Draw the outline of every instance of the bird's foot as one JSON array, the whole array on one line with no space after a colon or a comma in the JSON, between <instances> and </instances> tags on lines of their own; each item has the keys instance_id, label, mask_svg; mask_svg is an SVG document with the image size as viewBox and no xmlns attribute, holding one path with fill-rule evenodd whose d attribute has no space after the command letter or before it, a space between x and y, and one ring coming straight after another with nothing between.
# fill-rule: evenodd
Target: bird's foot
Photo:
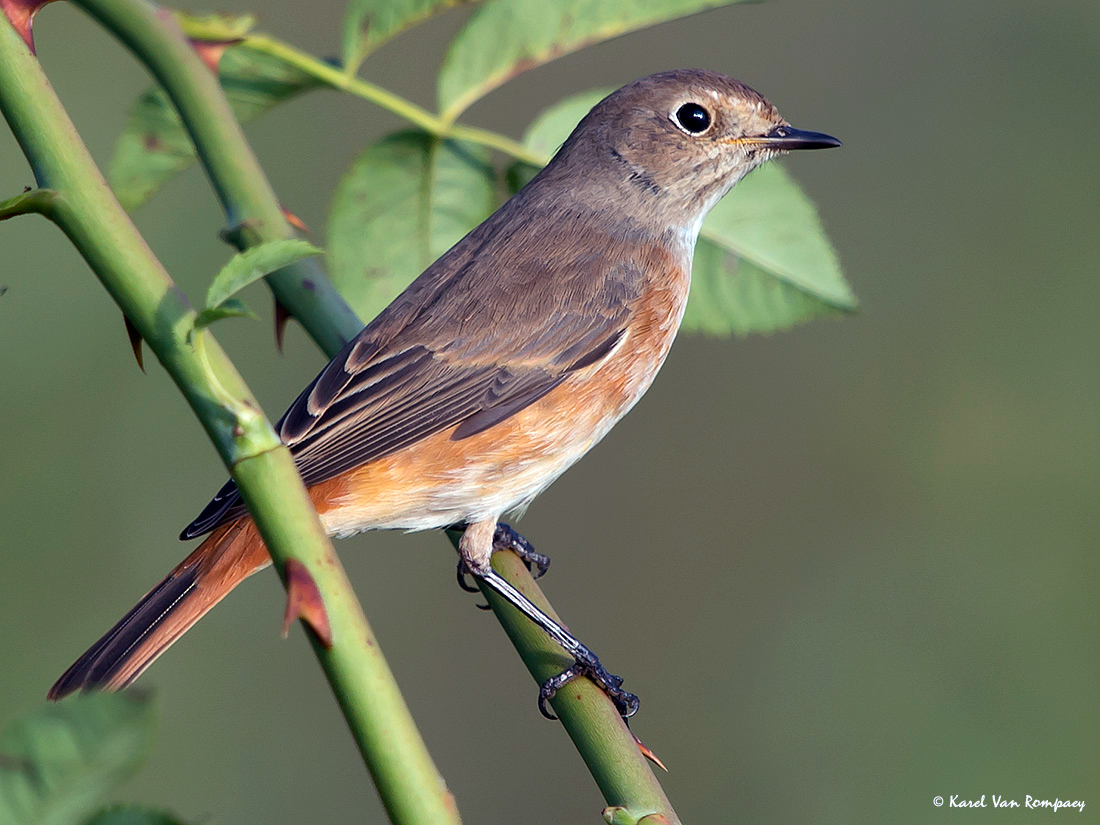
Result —
<instances>
[{"instance_id":1,"label":"bird's foot","mask_svg":"<svg viewBox=\"0 0 1100 825\"><path fill-rule=\"evenodd\" d=\"M623 678L607 671L602 665L596 655L583 645L574 652L576 659L574 664L561 673L545 681L540 688L538 702L539 709L543 716L552 720L557 719L550 709L548 703L565 685L579 677L586 676L604 691L612 701L623 718L628 719L638 711L640 704L639 698L632 693L622 690Z\"/></svg>"},{"instance_id":2,"label":"bird's foot","mask_svg":"<svg viewBox=\"0 0 1100 825\"><path fill-rule=\"evenodd\" d=\"M457 581L461 589L467 592L476 593L481 591L470 579L473 575L472 571L464 558L460 557L457 566L456 575L457 573Z\"/></svg>"},{"instance_id":3,"label":"bird's foot","mask_svg":"<svg viewBox=\"0 0 1100 825\"><path fill-rule=\"evenodd\" d=\"M565 686L579 677L587 676L608 695L624 719L634 716L640 706L638 697L622 689L623 678L607 672L596 655L567 630L560 622L552 618L496 571L487 561L492 552L508 549L518 553L536 577L544 573L549 563L549 558L535 552L528 541L507 525L485 521L467 527L459 543L460 559L458 567L458 582L465 590L474 591L479 589L469 578L486 586L526 615L569 655L575 660L573 665L540 685L538 704L541 714L550 719L558 718L550 711L549 701ZM490 552L473 552L464 544L469 540L489 543L489 527L493 527L491 547L483 547ZM470 528L476 528L477 533L471 533Z\"/></svg>"},{"instance_id":4,"label":"bird's foot","mask_svg":"<svg viewBox=\"0 0 1100 825\"><path fill-rule=\"evenodd\" d=\"M470 593L480 593L480 588L470 580L472 579L476 580L476 576L470 568L465 559L460 557L457 566L457 581L461 589ZM479 610L487 611L491 609L489 603L479 603L475 605Z\"/></svg>"},{"instance_id":5,"label":"bird's foot","mask_svg":"<svg viewBox=\"0 0 1100 825\"><path fill-rule=\"evenodd\" d=\"M547 555L536 552L532 544L509 525L502 523L497 523L493 539L493 551L510 550L518 555L535 579L541 578L547 571L551 560Z\"/></svg>"}]
</instances>

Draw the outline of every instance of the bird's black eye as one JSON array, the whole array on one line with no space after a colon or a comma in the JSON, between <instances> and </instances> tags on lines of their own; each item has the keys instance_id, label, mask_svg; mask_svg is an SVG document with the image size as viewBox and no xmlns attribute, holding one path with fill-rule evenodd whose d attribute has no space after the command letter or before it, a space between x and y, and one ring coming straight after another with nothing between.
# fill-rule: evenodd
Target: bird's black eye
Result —
<instances>
[{"instance_id":1,"label":"bird's black eye","mask_svg":"<svg viewBox=\"0 0 1100 825\"><path fill-rule=\"evenodd\" d=\"M692 134L700 134L707 130L711 122L711 117L708 111L702 106L696 103L690 102L682 105L675 113L675 118L677 122L683 129Z\"/></svg>"}]
</instances>

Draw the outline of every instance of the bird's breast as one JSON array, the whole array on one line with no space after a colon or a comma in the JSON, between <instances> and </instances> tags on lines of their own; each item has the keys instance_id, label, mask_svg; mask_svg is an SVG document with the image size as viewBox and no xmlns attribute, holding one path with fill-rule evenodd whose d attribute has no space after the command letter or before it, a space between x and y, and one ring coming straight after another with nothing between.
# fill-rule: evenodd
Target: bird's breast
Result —
<instances>
[{"instance_id":1,"label":"bird's breast","mask_svg":"<svg viewBox=\"0 0 1100 825\"><path fill-rule=\"evenodd\" d=\"M617 413L615 420L625 414L649 387L669 352L685 311L690 285L690 247L685 250L654 243L643 249L639 259L644 271L644 286L634 304L625 335L605 361L597 365L591 379L604 397L604 403Z\"/></svg>"},{"instance_id":2,"label":"bird's breast","mask_svg":"<svg viewBox=\"0 0 1100 825\"><path fill-rule=\"evenodd\" d=\"M654 245L639 259L644 268L644 283L632 305L623 337L605 357L575 372L545 396L506 419L468 438L452 439L453 427L310 489L328 532L344 535L371 528L426 529L464 521L475 522L523 507L594 446L633 406L651 384L671 346L686 306L690 276L683 258Z\"/></svg>"}]
</instances>

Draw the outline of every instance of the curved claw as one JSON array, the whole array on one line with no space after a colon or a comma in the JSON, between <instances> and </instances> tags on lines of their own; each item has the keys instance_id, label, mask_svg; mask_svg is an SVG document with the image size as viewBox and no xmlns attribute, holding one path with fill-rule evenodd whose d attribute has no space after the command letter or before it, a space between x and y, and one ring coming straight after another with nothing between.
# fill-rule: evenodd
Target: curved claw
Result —
<instances>
[{"instance_id":1,"label":"curved claw","mask_svg":"<svg viewBox=\"0 0 1100 825\"><path fill-rule=\"evenodd\" d=\"M623 679L607 671L596 656L558 621L548 615L489 565L473 569L465 560L465 552L460 543L460 551L463 555L457 568L458 582L463 589L472 592L479 589L468 583L466 577L471 576L477 580L478 584L491 590L525 615L574 658L574 664L559 674L545 681L540 687L538 706L541 714L550 719L557 719L547 704L563 686L582 675L590 677L610 698L623 718L627 719L636 713L640 704L637 696L622 689ZM535 552L529 542L506 524L494 524L492 550L513 550L524 560L530 570L533 564L538 571L536 577L545 573L550 559ZM474 525L480 531L490 526L485 522Z\"/></svg>"},{"instance_id":2,"label":"curved claw","mask_svg":"<svg viewBox=\"0 0 1100 825\"><path fill-rule=\"evenodd\" d=\"M466 592L475 593L481 592L476 585L471 583L468 579L472 574L470 572L465 560L460 558L458 563L456 572L457 576L457 581L461 589Z\"/></svg>"},{"instance_id":3,"label":"curved claw","mask_svg":"<svg viewBox=\"0 0 1100 825\"><path fill-rule=\"evenodd\" d=\"M550 564L550 558L544 554L536 552L532 544L509 525L502 523L498 523L495 529L493 543L494 551L511 550L519 556L536 580L547 572Z\"/></svg>"},{"instance_id":4,"label":"curved claw","mask_svg":"<svg viewBox=\"0 0 1100 825\"><path fill-rule=\"evenodd\" d=\"M623 691L621 695L614 700L620 712L620 714L624 719L628 719L637 713L640 706L640 700L635 694Z\"/></svg>"},{"instance_id":5,"label":"curved claw","mask_svg":"<svg viewBox=\"0 0 1100 825\"><path fill-rule=\"evenodd\" d=\"M623 678L607 672L594 656L592 661L578 661L561 673L545 681L540 687L538 702L539 712L547 718L555 721L558 717L550 711L548 703L562 687L580 676L588 676L605 692L615 705L623 719L628 719L638 712L640 701L637 696L621 689Z\"/></svg>"},{"instance_id":6,"label":"curved claw","mask_svg":"<svg viewBox=\"0 0 1100 825\"><path fill-rule=\"evenodd\" d=\"M571 681L584 673L584 667L577 661L571 667L542 683L539 690L538 707L541 714L548 719L557 721L558 717L549 709L548 701L555 696L558 690Z\"/></svg>"},{"instance_id":7,"label":"curved claw","mask_svg":"<svg viewBox=\"0 0 1100 825\"><path fill-rule=\"evenodd\" d=\"M464 560L460 558L457 568L457 580L460 588L467 592L474 593L479 593L480 589L476 585L469 583L468 578L473 576ZM491 609L488 603L474 605L479 609L487 611Z\"/></svg>"}]
</instances>

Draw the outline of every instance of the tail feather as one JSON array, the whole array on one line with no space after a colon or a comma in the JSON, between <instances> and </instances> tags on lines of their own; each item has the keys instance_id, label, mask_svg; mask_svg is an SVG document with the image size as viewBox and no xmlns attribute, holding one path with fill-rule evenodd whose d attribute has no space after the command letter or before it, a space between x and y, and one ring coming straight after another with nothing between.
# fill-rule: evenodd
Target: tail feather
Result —
<instances>
[{"instance_id":1,"label":"tail feather","mask_svg":"<svg viewBox=\"0 0 1100 825\"><path fill-rule=\"evenodd\" d=\"M70 667L48 692L53 701L77 690L101 689L118 690L130 685L160 655L244 579L271 563L266 549L251 519L243 518L219 528Z\"/></svg>"}]
</instances>

